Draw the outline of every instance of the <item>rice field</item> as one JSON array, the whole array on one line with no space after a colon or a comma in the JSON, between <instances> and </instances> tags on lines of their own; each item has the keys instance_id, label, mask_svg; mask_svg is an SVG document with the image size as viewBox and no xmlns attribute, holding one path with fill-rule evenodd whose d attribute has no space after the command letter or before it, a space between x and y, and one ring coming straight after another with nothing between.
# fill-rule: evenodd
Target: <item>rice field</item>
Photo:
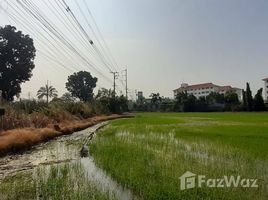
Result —
<instances>
[{"instance_id":1,"label":"rice field","mask_svg":"<svg viewBox=\"0 0 268 200\"><path fill-rule=\"evenodd\" d=\"M0 200L32 200L36 199L40 200L59 199L86 200L90 199L95 200L103 200L114 199L109 195L99 190L90 180L86 178L86 173L84 169L78 161L77 163L64 163L59 165L47 166L41 166L35 169L33 172L29 171L21 172L13 176L6 178L0 185Z\"/></svg>"},{"instance_id":2,"label":"rice field","mask_svg":"<svg viewBox=\"0 0 268 200\"><path fill-rule=\"evenodd\" d=\"M107 127L99 132L90 147L90 152L98 166L103 169L120 184L130 189L135 196L145 200L168 199L232 199L236 200L243 199L268 199L268 113L141 113L136 115L136 118L128 119L122 119L114 121ZM225 176L229 177L231 176L249 179L257 179L257 183L258 187L250 187L244 184L228 187L216 187L212 185L203 184L199 187L181 190L181 183L179 177L183 175L187 170L197 175L204 175L208 179L218 179Z\"/></svg>"},{"instance_id":3,"label":"rice field","mask_svg":"<svg viewBox=\"0 0 268 200\"><path fill-rule=\"evenodd\" d=\"M103 125L99 124L86 130L62 137L44 144L25 154L12 158L2 159L0 175L5 175L4 179L0 181L0 199L6 200L55 199L64 199L85 200L89 199L104 200L155 200L159 199L164 200L227 199L234 200L255 199L268 200L268 113L138 113L135 118L113 120L103 129L99 130L89 145L89 157L80 158L79 151L85 139ZM232 181L230 187L226 184L221 187L216 183L220 178L229 181L231 176L240 178L236 188ZM184 184L180 178L186 171L194 174ZM248 187L253 186L251 180L256 180L257 187ZM203 179L198 180L201 174ZM34 164L28 166L28 162Z\"/></svg>"}]
</instances>

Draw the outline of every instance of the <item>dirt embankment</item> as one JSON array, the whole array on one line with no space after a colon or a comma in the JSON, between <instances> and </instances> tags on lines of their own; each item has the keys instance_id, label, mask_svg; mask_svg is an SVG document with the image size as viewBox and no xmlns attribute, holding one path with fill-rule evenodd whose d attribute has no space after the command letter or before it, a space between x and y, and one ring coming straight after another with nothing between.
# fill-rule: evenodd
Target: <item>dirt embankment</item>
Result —
<instances>
[{"instance_id":1,"label":"dirt embankment","mask_svg":"<svg viewBox=\"0 0 268 200\"><path fill-rule=\"evenodd\" d=\"M0 156L4 156L10 153L16 153L30 149L33 146L38 144L52 139L59 136L64 135L71 134L78 131L85 129L94 125L100 122L105 121L121 118L125 118L134 117L131 115L111 115L107 116L98 116L90 118L85 120L64 122L56 125L51 125L46 128L34 129L36 128L31 128L15 129L3 132L0 135Z\"/></svg>"}]
</instances>

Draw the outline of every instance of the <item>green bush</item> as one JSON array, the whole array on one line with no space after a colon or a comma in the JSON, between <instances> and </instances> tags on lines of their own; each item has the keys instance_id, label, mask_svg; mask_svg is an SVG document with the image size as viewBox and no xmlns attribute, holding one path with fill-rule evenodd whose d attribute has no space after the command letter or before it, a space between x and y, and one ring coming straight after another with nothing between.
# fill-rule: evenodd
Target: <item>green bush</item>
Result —
<instances>
[{"instance_id":1,"label":"green bush","mask_svg":"<svg viewBox=\"0 0 268 200\"><path fill-rule=\"evenodd\" d=\"M79 102L73 103L74 102L70 102L65 104L65 109L73 115L77 116L78 117L86 118L91 117L93 116L94 112L93 106L88 103Z\"/></svg>"},{"instance_id":2,"label":"green bush","mask_svg":"<svg viewBox=\"0 0 268 200\"><path fill-rule=\"evenodd\" d=\"M111 113L109 109L108 104L104 102L102 102L99 100L94 100L96 101L92 102L94 113L94 114L98 115L105 114L109 114Z\"/></svg>"}]
</instances>

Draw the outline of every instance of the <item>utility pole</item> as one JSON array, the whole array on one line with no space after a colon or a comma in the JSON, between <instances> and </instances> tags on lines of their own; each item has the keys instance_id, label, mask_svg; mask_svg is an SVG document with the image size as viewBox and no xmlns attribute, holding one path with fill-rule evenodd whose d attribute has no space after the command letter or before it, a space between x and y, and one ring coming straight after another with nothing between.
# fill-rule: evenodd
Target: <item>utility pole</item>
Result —
<instances>
[{"instance_id":1,"label":"utility pole","mask_svg":"<svg viewBox=\"0 0 268 200\"><path fill-rule=\"evenodd\" d=\"M113 84L113 96L115 99L116 93L116 82L115 82L118 77L118 72L111 72L113 75L113 81L114 79Z\"/></svg>"},{"instance_id":2,"label":"utility pole","mask_svg":"<svg viewBox=\"0 0 268 200\"><path fill-rule=\"evenodd\" d=\"M125 88L126 86L125 90L126 94L126 99L128 99L128 73L127 68L123 71L125 71Z\"/></svg>"}]
</instances>

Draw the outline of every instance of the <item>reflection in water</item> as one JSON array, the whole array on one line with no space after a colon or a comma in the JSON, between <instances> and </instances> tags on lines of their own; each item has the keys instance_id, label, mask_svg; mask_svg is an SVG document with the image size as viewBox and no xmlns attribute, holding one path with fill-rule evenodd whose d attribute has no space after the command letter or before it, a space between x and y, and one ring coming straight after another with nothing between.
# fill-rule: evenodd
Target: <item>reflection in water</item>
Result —
<instances>
[{"instance_id":1,"label":"reflection in water","mask_svg":"<svg viewBox=\"0 0 268 200\"><path fill-rule=\"evenodd\" d=\"M98 188L104 192L109 192L110 196L115 195L116 199L125 200L129 200L133 199L133 196L130 190L126 189L120 185L116 182L101 169L96 166L92 157L89 157L85 158L81 158L81 160L80 161L87 175L88 179L94 183Z\"/></svg>"}]
</instances>

